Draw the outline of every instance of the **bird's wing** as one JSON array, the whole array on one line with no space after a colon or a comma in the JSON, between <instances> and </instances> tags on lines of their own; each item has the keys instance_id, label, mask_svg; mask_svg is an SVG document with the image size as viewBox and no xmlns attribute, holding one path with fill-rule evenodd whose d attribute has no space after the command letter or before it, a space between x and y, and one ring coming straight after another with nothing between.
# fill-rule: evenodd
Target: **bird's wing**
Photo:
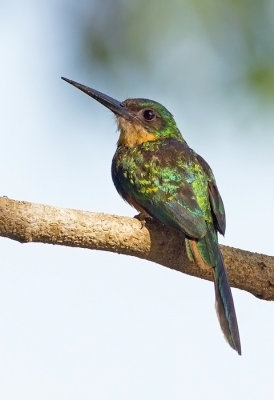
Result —
<instances>
[{"instance_id":1,"label":"bird's wing","mask_svg":"<svg viewBox=\"0 0 274 400\"><path fill-rule=\"evenodd\" d=\"M207 229L203 214L194 196L190 198L183 199L185 196L184 192L179 194L176 200L158 203L159 208L154 206L154 209L156 213L156 218L159 218L163 223L167 223L176 227L183 231L186 235L190 237L195 239L199 239L203 237L206 233Z\"/></svg>"},{"instance_id":2,"label":"bird's wing","mask_svg":"<svg viewBox=\"0 0 274 400\"><path fill-rule=\"evenodd\" d=\"M139 186L134 196L138 203L151 215L165 224L173 226L183 231L188 236L195 239L201 238L206 234L207 228L205 215L198 202L193 183L198 179L193 171L189 170L188 165L180 160L179 165L171 167L164 165L157 169L157 174L150 176L148 180L139 180ZM204 197L208 203L207 184L207 180L203 171L199 178L200 180L202 174Z\"/></svg>"},{"instance_id":3,"label":"bird's wing","mask_svg":"<svg viewBox=\"0 0 274 400\"><path fill-rule=\"evenodd\" d=\"M128 183L124 181L122 186L119 187L119 192L126 201L138 210L144 210L150 215L165 224L177 228L193 239L201 239L206 233L207 229L203 213L197 202L196 198L191 185L186 182L178 188L176 184L172 187L168 180L159 184L158 175L156 180L152 180L143 181L134 189L130 195Z\"/></svg>"},{"instance_id":4,"label":"bird's wing","mask_svg":"<svg viewBox=\"0 0 274 400\"><path fill-rule=\"evenodd\" d=\"M201 156L197 155L197 158L204 171L206 174L208 181L208 190L210 203L214 219L214 223L215 227L221 234L225 235L226 223L226 219L224 205L215 180L212 170L208 164Z\"/></svg>"}]
</instances>

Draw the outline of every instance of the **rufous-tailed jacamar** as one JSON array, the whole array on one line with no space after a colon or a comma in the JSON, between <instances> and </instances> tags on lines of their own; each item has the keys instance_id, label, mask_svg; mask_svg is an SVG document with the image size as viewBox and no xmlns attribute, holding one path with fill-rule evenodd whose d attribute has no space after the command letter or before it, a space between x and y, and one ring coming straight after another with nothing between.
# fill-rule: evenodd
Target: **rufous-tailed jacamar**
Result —
<instances>
[{"instance_id":1,"label":"rufous-tailed jacamar","mask_svg":"<svg viewBox=\"0 0 274 400\"><path fill-rule=\"evenodd\" d=\"M183 232L185 236L185 241L188 257L200 265L212 267L215 284L216 306L217 313L221 327L226 338L231 347L241 354L241 345L233 300L222 255L219 248L217 232L225 233L226 222L224 206L211 169L205 160L191 149L182 136L171 113L163 106L157 102L142 98L128 99L122 102L116 100L98 91L68 79L61 78L90 96L111 110L116 116L120 133L117 148L112 163L112 178L117 191L126 201L140 212L147 214L164 224Z\"/></svg>"}]
</instances>

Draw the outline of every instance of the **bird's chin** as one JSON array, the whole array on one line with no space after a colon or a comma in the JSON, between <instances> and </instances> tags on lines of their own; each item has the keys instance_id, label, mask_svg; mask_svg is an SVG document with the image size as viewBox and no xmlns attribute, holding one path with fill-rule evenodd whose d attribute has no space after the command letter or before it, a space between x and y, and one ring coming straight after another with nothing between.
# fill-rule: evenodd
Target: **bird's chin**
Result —
<instances>
[{"instance_id":1,"label":"bird's chin","mask_svg":"<svg viewBox=\"0 0 274 400\"><path fill-rule=\"evenodd\" d=\"M146 129L138 120L134 121L134 120L130 121L120 116L117 116L118 129L120 133L120 136L118 141L118 145L120 145L131 148L148 141L154 141L158 138L154 134L146 130Z\"/></svg>"},{"instance_id":2,"label":"bird's chin","mask_svg":"<svg viewBox=\"0 0 274 400\"><path fill-rule=\"evenodd\" d=\"M132 122L122 116L118 115L116 115L116 118L118 130L120 133L130 131L128 130L132 131L134 128Z\"/></svg>"}]
</instances>

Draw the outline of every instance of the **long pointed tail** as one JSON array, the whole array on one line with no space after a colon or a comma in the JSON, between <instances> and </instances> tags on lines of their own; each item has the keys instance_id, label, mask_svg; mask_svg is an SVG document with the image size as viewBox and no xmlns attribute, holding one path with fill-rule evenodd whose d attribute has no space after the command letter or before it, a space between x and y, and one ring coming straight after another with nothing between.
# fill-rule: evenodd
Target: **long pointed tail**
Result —
<instances>
[{"instance_id":1,"label":"long pointed tail","mask_svg":"<svg viewBox=\"0 0 274 400\"><path fill-rule=\"evenodd\" d=\"M214 269L215 287L216 309L220 325L223 332L227 340L231 347L237 351L240 356L241 354L241 346L238 325L235 310L232 294L222 256L219 249L218 261Z\"/></svg>"},{"instance_id":2,"label":"long pointed tail","mask_svg":"<svg viewBox=\"0 0 274 400\"><path fill-rule=\"evenodd\" d=\"M218 245L216 233L208 232L208 234L203 238L197 241L186 239L187 251L189 256L190 250L193 258L198 265L205 266L205 265L213 267L215 287L216 309L220 325L225 337L232 348L235 349L241 356L241 346L238 326L231 289L229 283L223 259Z\"/></svg>"}]
</instances>

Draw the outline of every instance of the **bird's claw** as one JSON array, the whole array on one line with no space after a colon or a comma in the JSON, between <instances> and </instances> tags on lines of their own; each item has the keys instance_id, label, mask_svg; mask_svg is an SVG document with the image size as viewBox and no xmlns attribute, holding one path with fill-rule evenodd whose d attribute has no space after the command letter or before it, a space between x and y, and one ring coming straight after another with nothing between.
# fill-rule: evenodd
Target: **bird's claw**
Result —
<instances>
[{"instance_id":1,"label":"bird's claw","mask_svg":"<svg viewBox=\"0 0 274 400\"><path fill-rule=\"evenodd\" d=\"M141 229L143 229L145 227L147 220L152 220L152 217L148 214L144 212L140 212L140 213L134 216L134 218L139 220L141 224Z\"/></svg>"}]
</instances>

